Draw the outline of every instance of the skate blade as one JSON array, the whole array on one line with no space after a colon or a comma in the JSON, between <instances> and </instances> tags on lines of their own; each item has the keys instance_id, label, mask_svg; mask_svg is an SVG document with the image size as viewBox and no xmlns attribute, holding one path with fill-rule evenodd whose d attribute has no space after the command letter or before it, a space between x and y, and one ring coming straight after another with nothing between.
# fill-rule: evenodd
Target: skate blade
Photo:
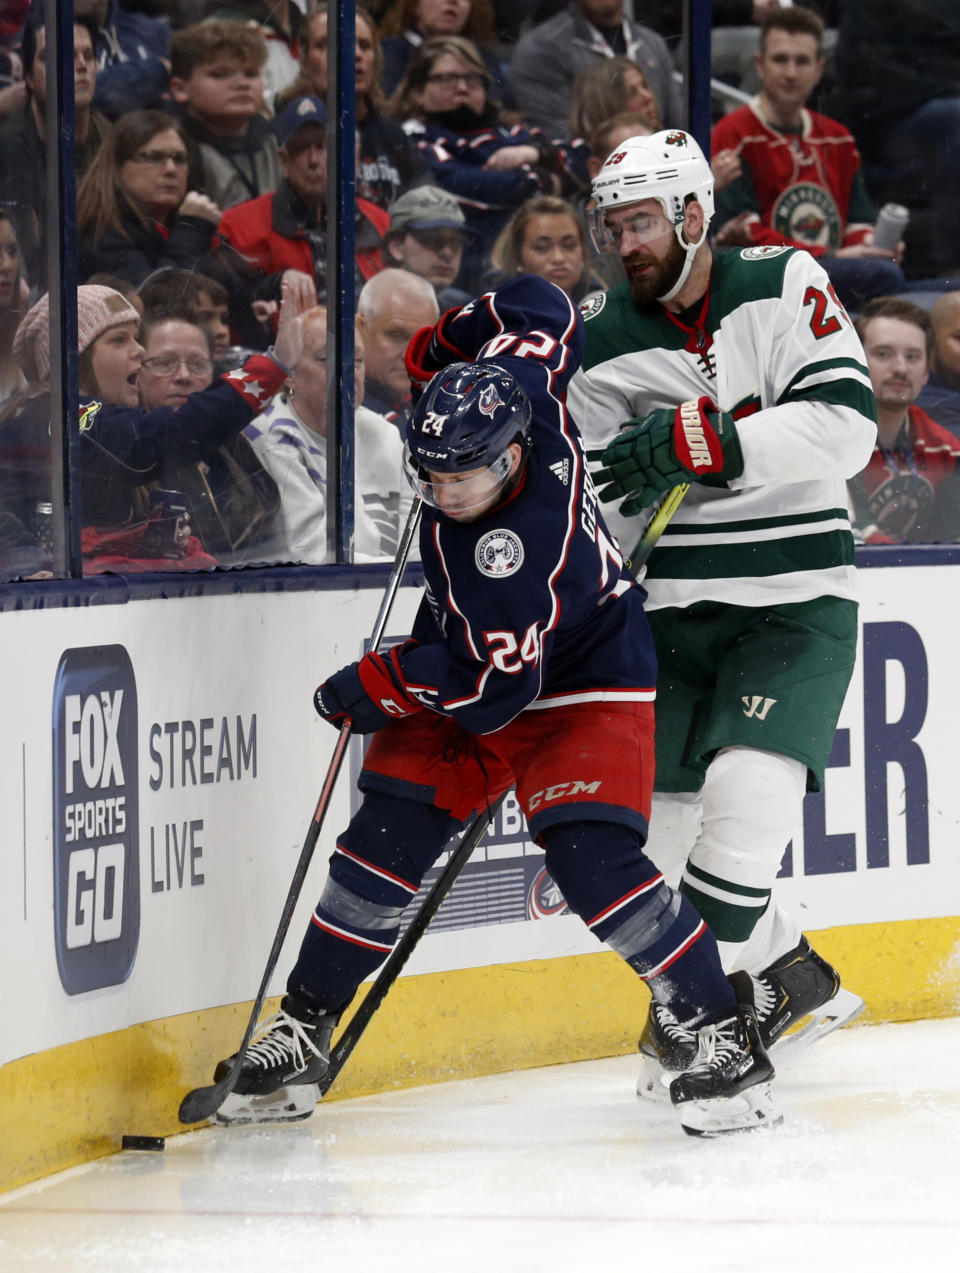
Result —
<instances>
[{"instance_id":1,"label":"skate blade","mask_svg":"<svg viewBox=\"0 0 960 1273\"><path fill-rule=\"evenodd\" d=\"M683 1130L689 1135L704 1138L710 1138L728 1134L775 1128L783 1122L783 1117L773 1099L771 1084L767 1082L755 1085L732 1097L722 1097L684 1102L677 1106Z\"/></svg>"},{"instance_id":2,"label":"skate blade","mask_svg":"<svg viewBox=\"0 0 960 1273\"><path fill-rule=\"evenodd\" d=\"M780 1058L788 1051L798 1051L811 1045L835 1030L851 1022L864 1011L865 1003L859 996L841 987L831 999L810 1013L768 1046L770 1051L775 1050Z\"/></svg>"},{"instance_id":3,"label":"skate blade","mask_svg":"<svg viewBox=\"0 0 960 1273\"><path fill-rule=\"evenodd\" d=\"M319 1086L314 1083L288 1086L268 1095L262 1096L230 1093L219 1108L210 1118L211 1124L225 1126L301 1121L311 1116L319 1099Z\"/></svg>"},{"instance_id":4,"label":"skate blade","mask_svg":"<svg viewBox=\"0 0 960 1273\"><path fill-rule=\"evenodd\" d=\"M655 1059L640 1052L640 1072L637 1079L636 1090L637 1098L643 1101L649 1101L659 1104L670 1104L669 1083L676 1077L676 1073L667 1070Z\"/></svg>"}]
</instances>

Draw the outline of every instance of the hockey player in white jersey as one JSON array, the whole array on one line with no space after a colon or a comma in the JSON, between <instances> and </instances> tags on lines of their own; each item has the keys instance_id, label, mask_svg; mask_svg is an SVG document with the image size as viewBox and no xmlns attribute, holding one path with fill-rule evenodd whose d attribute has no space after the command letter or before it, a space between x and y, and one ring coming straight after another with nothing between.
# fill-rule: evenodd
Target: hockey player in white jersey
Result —
<instances>
[{"instance_id":1,"label":"hockey player in white jersey","mask_svg":"<svg viewBox=\"0 0 960 1273\"><path fill-rule=\"evenodd\" d=\"M588 349L568 399L599 468L607 520L629 553L658 499L677 486L691 487L649 561L644 582L658 654L657 787L649 850L661 869L681 871L681 888L712 927L726 967L753 973L762 1037L769 1046L791 1031L813 1037L851 1019L863 1006L770 895L786 846L801 824L804 792L819 789L855 659L857 630L854 558L843 483L865 465L875 443L875 404L860 342L824 271L806 251L761 246L714 256L706 237L713 208L713 174L692 136L678 129L627 140L609 156L594 182L594 240L622 257L628 281L583 304ZM667 1071L685 1069L697 1053L693 1039L655 1006L642 1032L640 1093L659 1094Z\"/></svg>"}]
</instances>

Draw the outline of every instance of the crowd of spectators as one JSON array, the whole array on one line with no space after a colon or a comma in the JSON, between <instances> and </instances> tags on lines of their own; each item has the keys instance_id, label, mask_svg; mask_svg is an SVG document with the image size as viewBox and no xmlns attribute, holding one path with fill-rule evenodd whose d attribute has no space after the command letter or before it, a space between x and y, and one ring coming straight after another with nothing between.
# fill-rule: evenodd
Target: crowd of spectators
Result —
<instances>
[{"instance_id":1,"label":"crowd of spectators","mask_svg":"<svg viewBox=\"0 0 960 1273\"><path fill-rule=\"evenodd\" d=\"M81 313L82 516L86 571L131 570L329 559L326 510L328 4L309 0L74 0L74 141ZM404 503L397 448L410 403L402 352L416 329L515 273L540 273L579 301L624 280L619 256L597 254L586 231L591 179L625 137L682 126L679 5L623 1L384 0L356 10L356 559L390 557ZM953 0L925 0L896 16L883 0L836 7L827 1L727 0L714 7L714 73L729 84L733 97L714 96L715 247L790 245L817 255L862 332L874 385L891 390L880 363L893 360L902 409L881 403L881 443L851 494L854 521L868 543L959 539L960 521L947 508L960 455L960 255L954 247L953 198L960 143L960 16ZM44 5L11 0L0 23L0 565L2 578L47 576L53 561L35 511L49 501L49 386L39 329L47 319L47 115ZM893 246L873 244L878 203L906 204L908 228ZM304 345L294 361L278 360L279 327L299 313ZM227 385L229 424L211 427L208 406ZM179 530L158 536L157 517Z\"/></svg>"}]
</instances>

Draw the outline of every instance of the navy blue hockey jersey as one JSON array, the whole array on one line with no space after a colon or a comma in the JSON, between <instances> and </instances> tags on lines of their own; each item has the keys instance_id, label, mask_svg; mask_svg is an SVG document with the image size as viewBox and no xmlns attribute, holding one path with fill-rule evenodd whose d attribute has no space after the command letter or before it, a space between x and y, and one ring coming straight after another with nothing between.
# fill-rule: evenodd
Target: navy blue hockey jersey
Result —
<instances>
[{"instance_id":1,"label":"navy blue hockey jersey","mask_svg":"<svg viewBox=\"0 0 960 1273\"><path fill-rule=\"evenodd\" d=\"M573 702L653 700L656 672L653 645L642 606L644 593L624 566L622 554L603 522L578 431L566 412L565 390L582 357L584 338L580 313L562 290L537 276L521 276L442 319L442 343L449 361L491 361L514 376L528 393L533 409L532 444L522 481L508 498L472 523L458 523L425 506L420 535L427 589L412 634L421 644L403 653L402 664L410 692L434 710L452 716L468 730L479 735L499 730L524 709L539 710Z\"/></svg>"}]
</instances>

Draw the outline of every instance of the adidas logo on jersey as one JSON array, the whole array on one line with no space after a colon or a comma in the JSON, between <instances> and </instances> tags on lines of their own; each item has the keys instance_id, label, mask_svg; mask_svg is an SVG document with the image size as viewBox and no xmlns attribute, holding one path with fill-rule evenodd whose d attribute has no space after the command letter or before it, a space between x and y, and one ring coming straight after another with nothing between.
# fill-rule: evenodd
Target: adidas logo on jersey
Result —
<instances>
[{"instance_id":1,"label":"adidas logo on jersey","mask_svg":"<svg viewBox=\"0 0 960 1273\"><path fill-rule=\"evenodd\" d=\"M555 462L549 466L551 472L566 486L569 481L569 459L566 458Z\"/></svg>"}]
</instances>

